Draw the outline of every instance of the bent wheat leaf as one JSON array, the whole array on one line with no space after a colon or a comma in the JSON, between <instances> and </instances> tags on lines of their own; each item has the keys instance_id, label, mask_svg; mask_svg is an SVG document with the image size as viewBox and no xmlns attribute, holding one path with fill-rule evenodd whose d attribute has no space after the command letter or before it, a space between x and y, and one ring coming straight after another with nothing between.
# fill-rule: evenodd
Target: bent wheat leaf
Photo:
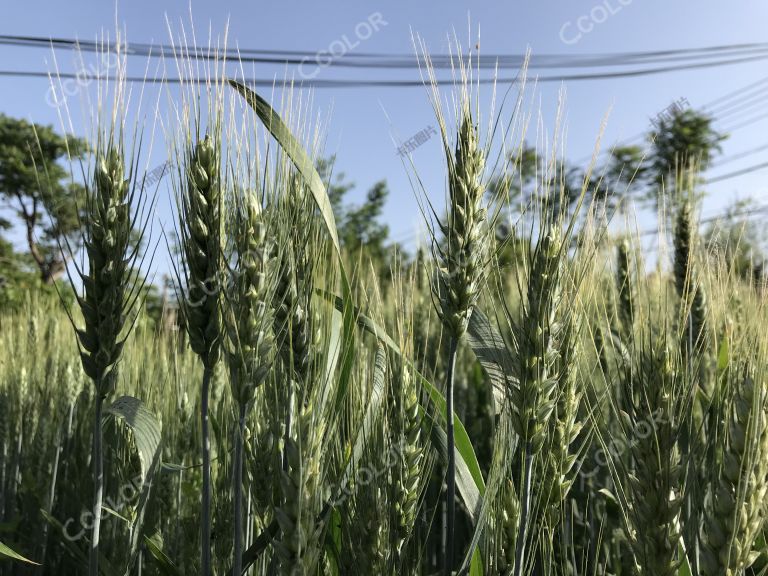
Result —
<instances>
[{"instance_id":1,"label":"bent wheat leaf","mask_svg":"<svg viewBox=\"0 0 768 576\"><path fill-rule=\"evenodd\" d=\"M341 253L333 210L322 180L312 161L297 138L293 135L288 127L270 104L255 92L246 86L234 80L229 80L228 83L244 97L246 101L256 113L267 129L277 141L296 167L305 180L320 210L337 253Z\"/></svg>"},{"instance_id":2,"label":"bent wheat leaf","mask_svg":"<svg viewBox=\"0 0 768 576\"><path fill-rule=\"evenodd\" d=\"M342 257L332 205L324 184L310 157L277 112L263 98L246 86L234 80L227 81L246 101L291 160L305 181L322 216L327 230L331 238L339 264L341 287L345 305L340 311L342 312L342 346L339 351L339 357L342 361L335 400L337 410L341 406L352 376L355 319L352 315L352 299L350 285Z\"/></svg>"},{"instance_id":3,"label":"bent wheat leaf","mask_svg":"<svg viewBox=\"0 0 768 576\"><path fill-rule=\"evenodd\" d=\"M129 574L138 554L143 524L143 519L150 493L151 486L154 476L160 465L161 423L144 405L139 399L129 396L124 396L117 399L106 411L106 415L123 421L132 432L140 461L142 484L137 506L136 517L130 532L130 546L131 554L125 574Z\"/></svg>"},{"instance_id":4,"label":"bent wheat leaf","mask_svg":"<svg viewBox=\"0 0 768 576\"><path fill-rule=\"evenodd\" d=\"M41 565L29 559L16 552L11 548L0 541L0 558L6 558L35 565Z\"/></svg>"},{"instance_id":5,"label":"bent wheat leaf","mask_svg":"<svg viewBox=\"0 0 768 576\"><path fill-rule=\"evenodd\" d=\"M457 487L468 508L473 515L472 519L476 522L482 498L485 492L485 484L477 458L467 432L458 416L454 416L455 438L455 449L458 455L457 466ZM360 328L368 332L377 338L392 352L412 367L410 361L402 355L401 351L395 342L387 333L384 328L358 310L354 310L354 315ZM436 428L444 422L446 401L442 393L423 376L419 371L414 369L414 375L427 393L437 415L437 419L426 413ZM432 438L438 452L447 456L447 447L439 447L440 436L433 434ZM340 297L325 293L326 297L333 300L337 309L343 309L344 303Z\"/></svg>"},{"instance_id":6,"label":"bent wheat leaf","mask_svg":"<svg viewBox=\"0 0 768 576\"><path fill-rule=\"evenodd\" d=\"M480 310L476 308L469 319L467 338L469 344L491 383L496 414L500 412L507 389L511 386L518 387L518 382L514 370L514 360L502 336L489 320Z\"/></svg>"},{"instance_id":7,"label":"bent wheat leaf","mask_svg":"<svg viewBox=\"0 0 768 576\"><path fill-rule=\"evenodd\" d=\"M163 539L159 532L156 532L150 536L144 535L144 542L147 549L154 560L161 574L165 576L180 576L181 572L169 557L165 553L163 549Z\"/></svg>"}]
</instances>

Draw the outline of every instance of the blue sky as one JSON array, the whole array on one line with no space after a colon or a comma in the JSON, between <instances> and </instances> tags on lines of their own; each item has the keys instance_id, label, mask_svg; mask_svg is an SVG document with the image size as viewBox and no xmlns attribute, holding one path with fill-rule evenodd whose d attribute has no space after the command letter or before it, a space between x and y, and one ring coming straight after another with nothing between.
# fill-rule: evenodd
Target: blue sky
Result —
<instances>
[{"instance_id":1,"label":"blue sky","mask_svg":"<svg viewBox=\"0 0 768 576\"><path fill-rule=\"evenodd\" d=\"M530 50L535 54L582 54L687 48L768 41L768 3L763 1L679 0L589 0L467 3L452 1L265 2L220 0L216 2L193 2L191 8L199 45L207 41L209 28L216 38L228 27L229 46L245 48L320 51L345 38L355 41L359 23L376 19L377 30L350 50L374 53L412 53L411 32L422 35L432 53L446 53L453 29L466 46L470 21L473 37L479 26L481 54L514 54ZM325 152L337 154L337 167L358 185L352 200L359 200L373 183L386 177L392 191L385 215L394 239L411 242L421 222L413 189L392 141L393 134L404 139L436 123L424 88L319 89L315 94L315 109L330 115ZM605 114L610 111L603 146L648 130L652 116L683 96L695 108L768 75L768 60L751 63L635 78L539 85L537 102L549 127L554 117L559 90L565 89L566 157L579 161L591 153ZM95 40L102 31L114 33L116 19L126 29L128 42L169 43L166 17L177 31L181 23L189 27L190 6L182 1L148 0L115 3L75 0L66 2L34 0L18 2L4 1L0 33ZM57 111L46 103L48 80L0 77L0 113L58 125ZM768 202L765 170L711 185L702 213L714 214L735 198L755 197L759 202ZM440 145L434 137L413 152L413 161L433 200L441 201L445 190ZM0 70L51 70L51 50L0 46ZM724 145L723 156L749 150L767 142L768 118L736 130ZM385 72L320 69L316 78L394 77L418 79L416 71ZM613 13L577 39L576 19L591 14L600 4ZM712 177L768 160L768 150L710 171ZM266 79L283 76L284 67L263 65L254 69L254 75ZM165 221L171 216L168 192L161 186L157 218ZM61 71L75 71L73 52L60 51L56 54ZM143 58L129 59L129 74L143 75L146 63ZM165 146L157 143L149 165L162 163ZM75 125L82 124L76 99L71 111ZM740 120L759 115L763 108L756 108ZM641 222L652 225L650 217Z\"/></svg>"}]
</instances>

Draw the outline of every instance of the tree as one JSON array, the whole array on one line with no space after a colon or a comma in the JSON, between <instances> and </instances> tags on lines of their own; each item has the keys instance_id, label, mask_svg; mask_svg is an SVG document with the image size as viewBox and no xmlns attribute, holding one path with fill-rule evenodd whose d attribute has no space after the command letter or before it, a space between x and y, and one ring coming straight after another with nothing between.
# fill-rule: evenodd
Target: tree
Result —
<instances>
[{"instance_id":1,"label":"tree","mask_svg":"<svg viewBox=\"0 0 768 576\"><path fill-rule=\"evenodd\" d=\"M365 201L362 205L347 207L343 216L340 231L340 240L347 250L354 253L364 248L372 260L379 262L384 258L385 246L389 233L389 227L379 221L389 193L386 181L382 180L374 184L372 188L367 192Z\"/></svg>"},{"instance_id":2,"label":"tree","mask_svg":"<svg viewBox=\"0 0 768 576\"><path fill-rule=\"evenodd\" d=\"M716 154L721 150L720 143L727 138L712 127L713 118L690 108L680 109L675 108L670 114L662 115L655 129L650 132L649 138L653 146L647 173L650 178L650 198L657 209L663 195L669 195L675 206L682 191L678 189L680 181L691 182L696 189L701 183L701 173L708 168Z\"/></svg>"},{"instance_id":3,"label":"tree","mask_svg":"<svg viewBox=\"0 0 768 576\"><path fill-rule=\"evenodd\" d=\"M643 150L640 146L621 146L614 149L610 152L610 156L597 181L592 187L592 193L595 200L610 210L614 208L623 206L622 201L631 190L634 183L644 180L647 168Z\"/></svg>"},{"instance_id":4,"label":"tree","mask_svg":"<svg viewBox=\"0 0 768 576\"><path fill-rule=\"evenodd\" d=\"M504 174L491 180L488 187L488 193L493 203L499 203L508 210L522 214L534 203L538 203L550 213L571 212L580 197L585 177L585 172L561 159L551 160L540 155L534 146L523 143L519 149L507 156L507 167Z\"/></svg>"},{"instance_id":5,"label":"tree","mask_svg":"<svg viewBox=\"0 0 768 576\"><path fill-rule=\"evenodd\" d=\"M660 115L655 129L650 132L649 138L653 146L647 173L650 178L651 196L657 207L660 195L666 192L676 196L678 179L692 177L695 184L700 184L700 174L708 168L713 158L721 150L720 143L727 137L715 131L712 126L713 118L689 108L683 109L675 108L671 113Z\"/></svg>"},{"instance_id":6,"label":"tree","mask_svg":"<svg viewBox=\"0 0 768 576\"><path fill-rule=\"evenodd\" d=\"M739 200L730 205L723 216L708 226L704 233L704 243L707 248L708 253L722 259L732 273L745 280L762 280L767 259L768 233L761 224L749 218L749 216L759 213L760 209L753 200Z\"/></svg>"},{"instance_id":7,"label":"tree","mask_svg":"<svg viewBox=\"0 0 768 576\"><path fill-rule=\"evenodd\" d=\"M39 298L48 298L58 303L59 297L53 286L42 283L34 261L29 254L16 251L12 243L0 236L0 310L16 309L22 306L31 294ZM66 303L71 303L73 294L67 286L59 288L58 294L64 298ZM0 217L0 231L7 230L10 226L9 222Z\"/></svg>"},{"instance_id":8,"label":"tree","mask_svg":"<svg viewBox=\"0 0 768 576\"><path fill-rule=\"evenodd\" d=\"M84 188L70 179L68 170L62 165L62 161L84 157L88 147L84 140L58 135L52 127L34 124L0 114L0 195L6 206L14 211L23 226L28 250L43 282L50 283L63 273L66 264L57 244L57 238L66 238L74 242L80 227L78 211L78 199L83 197Z\"/></svg>"},{"instance_id":9,"label":"tree","mask_svg":"<svg viewBox=\"0 0 768 576\"><path fill-rule=\"evenodd\" d=\"M339 173L332 179L332 168L335 158L331 157L317 161L317 168L320 175L327 184L328 195L335 214L340 244L345 250L354 255L362 251L377 265L384 265L388 253L386 245L389 235L389 227L380 221L389 191L385 180L377 181L367 193L365 202L360 205L345 204L344 200L349 191L354 190L354 184L345 180L345 173Z\"/></svg>"},{"instance_id":10,"label":"tree","mask_svg":"<svg viewBox=\"0 0 768 576\"><path fill-rule=\"evenodd\" d=\"M720 150L720 144L727 137L714 130L711 117L690 108L671 106L658 114L646 136L651 149L646 153L641 146L624 146L615 148L600 172L603 176L595 183L591 183L590 188L595 199L607 206L615 206L627 196L634 196L657 211L665 196L672 201L672 209L678 204L682 186L696 198L701 196L702 174Z\"/></svg>"}]
</instances>

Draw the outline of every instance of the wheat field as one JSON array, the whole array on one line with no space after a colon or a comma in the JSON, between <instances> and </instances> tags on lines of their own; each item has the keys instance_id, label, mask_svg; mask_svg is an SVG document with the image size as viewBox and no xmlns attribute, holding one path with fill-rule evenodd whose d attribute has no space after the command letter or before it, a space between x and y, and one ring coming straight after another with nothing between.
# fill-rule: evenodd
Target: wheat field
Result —
<instances>
[{"instance_id":1,"label":"wheat field","mask_svg":"<svg viewBox=\"0 0 768 576\"><path fill-rule=\"evenodd\" d=\"M445 154L445 191L420 190L417 164L407 164L429 231L429 244L416 258L397 260L386 277L341 246L326 186L316 169L324 140L306 101L291 97L275 106L243 84L214 72L203 85L188 85L167 126L177 220L166 238L143 241L154 202L141 162L141 134L126 125L127 98L118 85L104 100L93 139L94 162L86 168L82 263L72 273L72 298L30 294L23 306L0 317L0 575L401 575L754 575L768 572L765 516L768 508L768 338L763 286L734 275L723 255L699 242L696 205L681 174L658 241L669 247L654 270L645 263L637 234L627 225L618 234L583 190L574 211L563 210L564 185L556 163L537 179L537 197L501 238L495 231L505 217L504 198L488 193L493 177L515 178L519 165L495 162L495 113L481 110L469 61L458 60L452 100L438 92L425 51L425 79ZM155 250L170 252L175 286L161 326L149 321L135 267L151 266ZM515 106L502 123L515 128L509 147L520 143L521 114Z\"/></svg>"}]
</instances>

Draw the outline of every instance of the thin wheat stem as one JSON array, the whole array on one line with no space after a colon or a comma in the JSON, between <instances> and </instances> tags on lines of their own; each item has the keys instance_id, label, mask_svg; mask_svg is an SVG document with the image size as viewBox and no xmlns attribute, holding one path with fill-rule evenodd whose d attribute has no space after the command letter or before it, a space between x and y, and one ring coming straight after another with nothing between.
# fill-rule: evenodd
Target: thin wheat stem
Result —
<instances>
[{"instance_id":1,"label":"thin wheat stem","mask_svg":"<svg viewBox=\"0 0 768 576\"><path fill-rule=\"evenodd\" d=\"M211 576L211 570L211 479L209 421L209 394L210 382L213 371L212 367L205 366L204 370L202 384L201 414L202 454L203 465L202 508L202 523L201 564L203 576Z\"/></svg>"},{"instance_id":2,"label":"thin wheat stem","mask_svg":"<svg viewBox=\"0 0 768 576\"><path fill-rule=\"evenodd\" d=\"M448 459L447 474L447 534L445 568L445 576L450 576L452 572L454 559L455 519L455 491L456 487L455 478L456 467L454 421L454 382L455 368L458 344L458 338L452 336L450 340L448 362L448 368L446 380L446 426Z\"/></svg>"},{"instance_id":3,"label":"thin wheat stem","mask_svg":"<svg viewBox=\"0 0 768 576\"><path fill-rule=\"evenodd\" d=\"M246 405L242 404L239 409L239 414L236 434L235 439L235 446L233 478L234 490L234 547L233 576L239 576L242 572L242 546L243 548L242 535L243 530L242 521L242 488L243 466L243 442L245 427Z\"/></svg>"},{"instance_id":4,"label":"thin wheat stem","mask_svg":"<svg viewBox=\"0 0 768 576\"><path fill-rule=\"evenodd\" d=\"M527 525L531 499L532 487L533 449L532 443L530 441L525 444L525 464L523 474L523 481L522 483L523 489L520 522L516 542L514 576L519 576L522 574L524 559L525 544Z\"/></svg>"},{"instance_id":5,"label":"thin wheat stem","mask_svg":"<svg viewBox=\"0 0 768 576\"><path fill-rule=\"evenodd\" d=\"M89 576L99 576L99 550L101 515L101 511L103 498L103 459L101 422L104 398L101 394L97 394L94 417L93 436L93 471L94 483L93 522L91 544L89 554Z\"/></svg>"},{"instance_id":6,"label":"thin wheat stem","mask_svg":"<svg viewBox=\"0 0 768 576\"><path fill-rule=\"evenodd\" d=\"M286 407L285 419L284 438L282 460L282 469L287 472L289 467L287 452L286 448L291 438L292 430L292 410L295 399L294 400L295 395L293 381L289 378L288 385L289 389Z\"/></svg>"}]
</instances>

